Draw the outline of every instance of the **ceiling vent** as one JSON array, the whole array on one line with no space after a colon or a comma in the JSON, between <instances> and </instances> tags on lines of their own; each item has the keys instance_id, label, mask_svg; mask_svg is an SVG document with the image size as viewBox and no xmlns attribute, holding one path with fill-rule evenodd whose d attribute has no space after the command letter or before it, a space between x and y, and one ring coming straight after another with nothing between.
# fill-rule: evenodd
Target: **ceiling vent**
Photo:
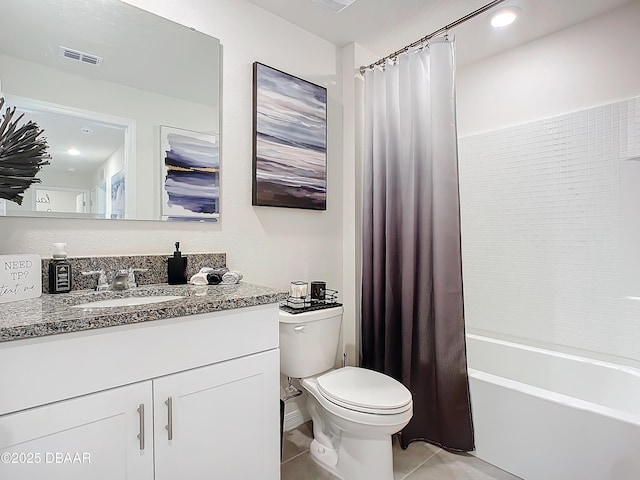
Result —
<instances>
[{"instance_id":1,"label":"ceiling vent","mask_svg":"<svg viewBox=\"0 0 640 480\"><path fill-rule=\"evenodd\" d=\"M345 9L352 4L356 0L312 0L313 3L324 8L328 9L334 13L338 13Z\"/></svg>"},{"instance_id":2,"label":"ceiling vent","mask_svg":"<svg viewBox=\"0 0 640 480\"><path fill-rule=\"evenodd\" d=\"M59 55L62 57L77 61L96 66L100 66L103 62L103 58L99 56L90 54L62 46L59 46Z\"/></svg>"}]
</instances>

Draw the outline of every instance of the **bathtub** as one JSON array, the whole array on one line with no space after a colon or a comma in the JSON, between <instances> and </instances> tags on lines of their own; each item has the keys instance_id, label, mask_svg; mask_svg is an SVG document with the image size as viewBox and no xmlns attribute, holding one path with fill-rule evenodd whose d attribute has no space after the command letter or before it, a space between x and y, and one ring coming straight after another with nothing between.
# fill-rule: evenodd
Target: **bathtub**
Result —
<instances>
[{"instance_id":1,"label":"bathtub","mask_svg":"<svg viewBox=\"0 0 640 480\"><path fill-rule=\"evenodd\" d=\"M640 480L640 370L623 366L471 334L467 334L467 346L471 396L477 457L526 480Z\"/></svg>"}]
</instances>

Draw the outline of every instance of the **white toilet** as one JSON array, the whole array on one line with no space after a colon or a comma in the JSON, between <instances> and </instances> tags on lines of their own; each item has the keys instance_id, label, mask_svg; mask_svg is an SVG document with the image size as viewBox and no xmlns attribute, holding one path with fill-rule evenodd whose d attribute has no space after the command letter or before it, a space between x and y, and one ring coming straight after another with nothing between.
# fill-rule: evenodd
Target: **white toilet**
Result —
<instances>
[{"instance_id":1,"label":"white toilet","mask_svg":"<svg viewBox=\"0 0 640 480\"><path fill-rule=\"evenodd\" d=\"M301 385L309 393L307 407L313 423L314 438L310 447L310 455L321 466L343 480L393 480L393 469L391 436L406 426L412 416L413 408L411 393L400 383L388 376L371 370L353 367L334 369L339 340L342 317L342 306L295 314L280 310L280 333L281 373L286 376L301 379Z\"/></svg>"}]
</instances>

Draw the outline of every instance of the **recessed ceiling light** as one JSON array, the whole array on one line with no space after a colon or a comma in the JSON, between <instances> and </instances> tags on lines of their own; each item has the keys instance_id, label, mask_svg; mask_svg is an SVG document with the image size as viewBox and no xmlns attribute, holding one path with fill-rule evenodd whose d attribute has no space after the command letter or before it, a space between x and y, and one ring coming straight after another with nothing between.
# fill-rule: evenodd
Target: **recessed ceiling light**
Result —
<instances>
[{"instance_id":1,"label":"recessed ceiling light","mask_svg":"<svg viewBox=\"0 0 640 480\"><path fill-rule=\"evenodd\" d=\"M315 4L331 11L334 13L338 13L345 9L352 4L356 0L310 0Z\"/></svg>"},{"instance_id":2,"label":"recessed ceiling light","mask_svg":"<svg viewBox=\"0 0 640 480\"><path fill-rule=\"evenodd\" d=\"M94 130L88 127L82 127L81 130L81 132L88 135L94 133Z\"/></svg>"},{"instance_id":3,"label":"recessed ceiling light","mask_svg":"<svg viewBox=\"0 0 640 480\"><path fill-rule=\"evenodd\" d=\"M74 167L69 167L68 170L69 172L73 172L77 169Z\"/></svg>"},{"instance_id":4,"label":"recessed ceiling light","mask_svg":"<svg viewBox=\"0 0 640 480\"><path fill-rule=\"evenodd\" d=\"M67 150L67 152L68 154L74 156L80 155L80 151L78 149L74 148L71 148Z\"/></svg>"},{"instance_id":5,"label":"recessed ceiling light","mask_svg":"<svg viewBox=\"0 0 640 480\"><path fill-rule=\"evenodd\" d=\"M496 28L500 28L505 27L513 23L517 18L520 10L515 7L509 7L497 11L491 18L491 25Z\"/></svg>"}]
</instances>

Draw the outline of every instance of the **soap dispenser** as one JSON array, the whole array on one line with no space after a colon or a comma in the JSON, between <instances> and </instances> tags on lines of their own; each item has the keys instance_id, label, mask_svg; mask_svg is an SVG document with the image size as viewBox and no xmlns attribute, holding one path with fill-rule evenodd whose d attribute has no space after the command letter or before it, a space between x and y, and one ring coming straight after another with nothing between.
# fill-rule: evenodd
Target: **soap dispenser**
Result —
<instances>
[{"instance_id":1,"label":"soap dispenser","mask_svg":"<svg viewBox=\"0 0 640 480\"><path fill-rule=\"evenodd\" d=\"M53 259L50 263L49 268L49 293L66 293L71 291L73 277L71 264L66 260L67 254L65 250L67 244L63 243L54 243L54 248Z\"/></svg>"},{"instance_id":2,"label":"soap dispenser","mask_svg":"<svg viewBox=\"0 0 640 480\"><path fill-rule=\"evenodd\" d=\"M179 249L180 243L176 241L175 246L176 250L173 255L173 257L168 257L168 282L170 285L187 284L187 257L183 257Z\"/></svg>"}]
</instances>

